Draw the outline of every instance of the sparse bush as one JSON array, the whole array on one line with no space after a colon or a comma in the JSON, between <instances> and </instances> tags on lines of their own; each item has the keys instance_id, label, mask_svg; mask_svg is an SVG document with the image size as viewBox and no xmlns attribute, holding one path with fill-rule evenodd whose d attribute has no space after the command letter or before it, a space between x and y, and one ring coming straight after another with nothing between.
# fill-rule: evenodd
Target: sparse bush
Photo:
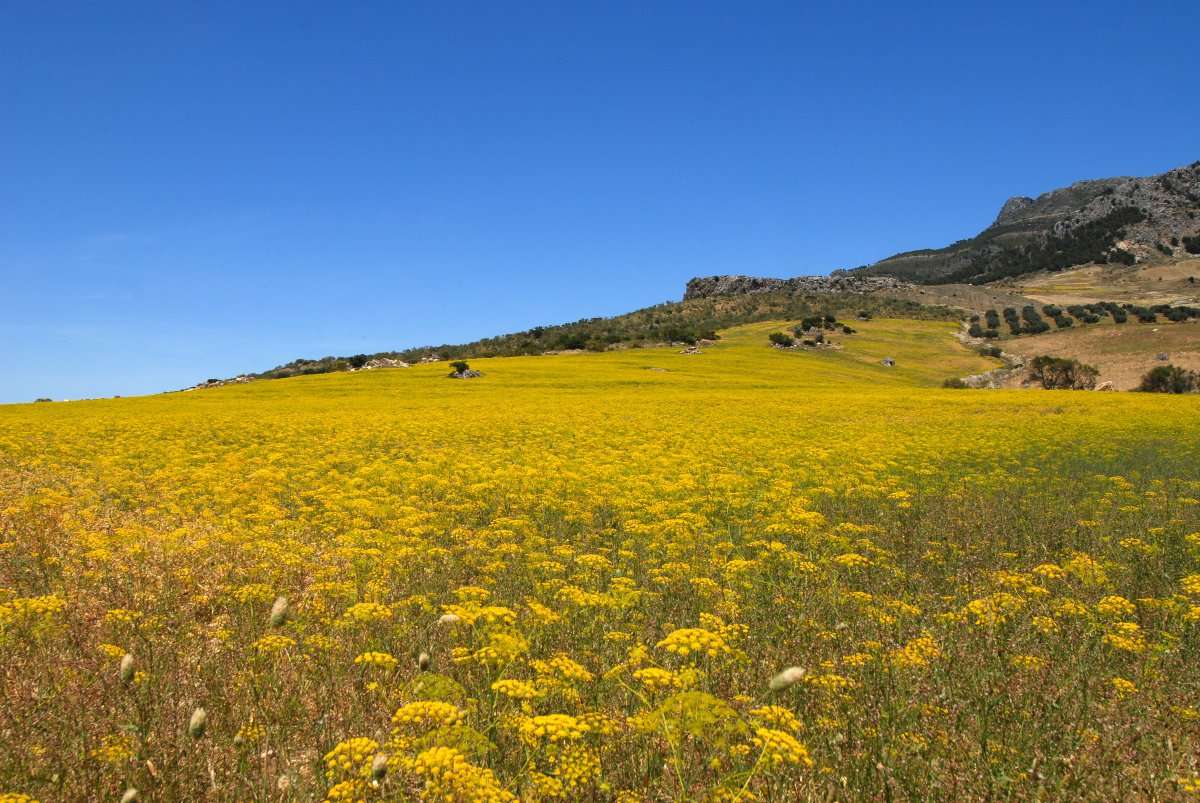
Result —
<instances>
[{"instance_id":1,"label":"sparse bush","mask_svg":"<svg viewBox=\"0 0 1200 803\"><path fill-rule=\"evenodd\" d=\"M960 378L949 378L943 381L942 386L943 388L952 389L966 389L970 387Z\"/></svg>"},{"instance_id":2,"label":"sparse bush","mask_svg":"<svg viewBox=\"0 0 1200 803\"><path fill-rule=\"evenodd\" d=\"M1178 394L1200 391L1200 373L1190 371L1174 365L1156 366L1145 374L1137 390L1144 392L1173 393Z\"/></svg>"},{"instance_id":3,"label":"sparse bush","mask_svg":"<svg viewBox=\"0 0 1200 803\"><path fill-rule=\"evenodd\" d=\"M1029 375L1030 379L1039 383L1045 389L1091 390L1095 387L1099 371L1095 367L1081 363L1074 359L1040 355L1031 362Z\"/></svg>"}]
</instances>

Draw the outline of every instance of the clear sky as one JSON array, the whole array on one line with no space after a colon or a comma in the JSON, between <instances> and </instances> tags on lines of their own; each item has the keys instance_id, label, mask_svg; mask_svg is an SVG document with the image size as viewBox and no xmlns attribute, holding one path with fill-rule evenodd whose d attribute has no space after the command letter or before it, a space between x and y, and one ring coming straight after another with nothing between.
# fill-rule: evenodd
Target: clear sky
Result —
<instances>
[{"instance_id":1,"label":"clear sky","mask_svg":"<svg viewBox=\"0 0 1200 803\"><path fill-rule=\"evenodd\" d=\"M3 3L0 24L0 333L6 351L0 401L147 393L311 357L461 341L536 325L617 313L680 296L688 277L730 272L785 276L856 266L907 249L942 245L982 229L1011 194L1034 194L1083 178L1156 173L1200 159L1200 2L950 3L646 2L438 2L427 3Z\"/></svg>"}]
</instances>

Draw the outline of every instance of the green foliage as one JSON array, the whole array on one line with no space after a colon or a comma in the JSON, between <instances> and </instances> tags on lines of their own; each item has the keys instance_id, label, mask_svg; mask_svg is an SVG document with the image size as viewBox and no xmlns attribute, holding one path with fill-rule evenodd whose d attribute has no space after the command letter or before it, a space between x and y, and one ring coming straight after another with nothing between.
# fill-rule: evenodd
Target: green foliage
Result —
<instances>
[{"instance_id":1,"label":"green foliage","mask_svg":"<svg viewBox=\"0 0 1200 803\"><path fill-rule=\"evenodd\" d=\"M455 680L445 675L429 672L415 676L409 685L410 696L415 700L437 701L461 705L467 700L467 694L464 688Z\"/></svg>"},{"instance_id":2,"label":"green foliage","mask_svg":"<svg viewBox=\"0 0 1200 803\"><path fill-rule=\"evenodd\" d=\"M1132 254L1112 247L1123 234L1126 227L1144 220L1146 215L1139 208L1126 206L1116 209L1104 217L1077 227L1063 236L1046 235L1026 245L1001 245L995 241L995 226L975 240L980 240L991 233L983 242L973 242L973 255L967 265L935 281L980 284L1042 270L1057 271L1089 262L1110 260L1132 264L1135 260Z\"/></svg>"},{"instance_id":3,"label":"green foliage","mask_svg":"<svg viewBox=\"0 0 1200 803\"><path fill-rule=\"evenodd\" d=\"M778 346L785 347L790 347L795 345L795 339L789 334L782 332L771 332L768 337L771 343Z\"/></svg>"},{"instance_id":4,"label":"green foliage","mask_svg":"<svg viewBox=\"0 0 1200 803\"><path fill-rule=\"evenodd\" d=\"M1178 394L1200 391L1200 373L1189 371L1174 365L1156 366L1144 376L1138 390L1145 392L1171 393Z\"/></svg>"},{"instance_id":5,"label":"green foliage","mask_svg":"<svg viewBox=\"0 0 1200 803\"><path fill-rule=\"evenodd\" d=\"M1190 254L1200 254L1200 235L1195 236L1185 236L1182 240L1185 251Z\"/></svg>"},{"instance_id":6,"label":"green foliage","mask_svg":"<svg viewBox=\"0 0 1200 803\"><path fill-rule=\"evenodd\" d=\"M748 727L735 710L728 703L709 693L701 691L683 691L670 696L659 706L636 723L640 730L665 736L671 744L678 745L686 737L711 746L723 746L748 733Z\"/></svg>"},{"instance_id":7,"label":"green foliage","mask_svg":"<svg viewBox=\"0 0 1200 803\"><path fill-rule=\"evenodd\" d=\"M1044 389L1088 390L1095 387L1099 371L1095 367L1081 363L1071 358L1061 358L1048 355L1036 356L1030 365L1030 378L1034 381L1039 382Z\"/></svg>"},{"instance_id":8,"label":"green foliage","mask_svg":"<svg viewBox=\"0 0 1200 803\"><path fill-rule=\"evenodd\" d=\"M1022 328L1024 332L1031 334L1039 334L1050 330L1050 326L1042 319L1035 306L1027 305L1022 308L1022 317L1023 321Z\"/></svg>"},{"instance_id":9,"label":"green foliage","mask_svg":"<svg viewBox=\"0 0 1200 803\"><path fill-rule=\"evenodd\" d=\"M469 370L469 365L466 361L458 360L450 363L450 366L453 372L459 374L464 373Z\"/></svg>"}]
</instances>

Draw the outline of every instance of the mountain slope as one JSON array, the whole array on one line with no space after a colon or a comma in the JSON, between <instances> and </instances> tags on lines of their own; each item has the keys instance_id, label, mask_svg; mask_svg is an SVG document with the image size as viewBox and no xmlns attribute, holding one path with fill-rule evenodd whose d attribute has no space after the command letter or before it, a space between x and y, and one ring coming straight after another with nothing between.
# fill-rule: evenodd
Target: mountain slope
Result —
<instances>
[{"instance_id":1,"label":"mountain slope","mask_svg":"<svg viewBox=\"0 0 1200 803\"><path fill-rule=\"evenodd\" d=\"M1200 250L1200 161L1147 179L1126 177L1084 181L1033 198L1020 196L1007 200L994 222L978 235L943 248L905 252L849 272L858 275L890 276L919 283L960 282L980 283L1041 270L1057 270L1088 263L1121 262L1127 264L1167 256L1184 256L1189 246Z\"/></svg>"}]
</instances>

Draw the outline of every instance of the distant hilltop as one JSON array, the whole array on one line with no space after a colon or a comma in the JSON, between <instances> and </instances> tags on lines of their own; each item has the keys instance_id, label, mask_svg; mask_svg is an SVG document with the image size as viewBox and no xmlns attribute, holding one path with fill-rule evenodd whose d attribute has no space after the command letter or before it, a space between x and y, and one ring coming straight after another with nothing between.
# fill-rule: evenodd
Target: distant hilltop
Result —
<instances>
[{"instance_id":1,"label":"distant hilltop","mask_svg":"<svg viewBox=\"0 0 1200 803\"><path fill-rule=\"evenodd\" d=\"M803 276L787 279L729 275L693 278L687 285L683 300L773 292L860 293L908 288L913 284L982 284L1040 271L1059 271L1087 264L1133 264L1184 259L1200 254L1200 161L1156 176L1086 180L1033 197L1017 195L1005 201L993 223L976 236L944 247L904 252L856 269L835 271L829 276Z\"/></svg>"},{"instance_id":2,"label":"distant hilltop","mask_svg":"<svg viewBox=\"0 0 1200 803\"><path fill-rule=\"evenodd\" d=\"M1086 264L1135 264L1200 254L1200 161L1159 175L1147 177L1122 177L1083 181L1033 197L1016 196L1006 200L992 224L972 238L943 247L901 253L851 271L859 275L890 276L917 283L961 282L979 284L1043 270L1062 270Z\"/></svg>"}]
</instances>

